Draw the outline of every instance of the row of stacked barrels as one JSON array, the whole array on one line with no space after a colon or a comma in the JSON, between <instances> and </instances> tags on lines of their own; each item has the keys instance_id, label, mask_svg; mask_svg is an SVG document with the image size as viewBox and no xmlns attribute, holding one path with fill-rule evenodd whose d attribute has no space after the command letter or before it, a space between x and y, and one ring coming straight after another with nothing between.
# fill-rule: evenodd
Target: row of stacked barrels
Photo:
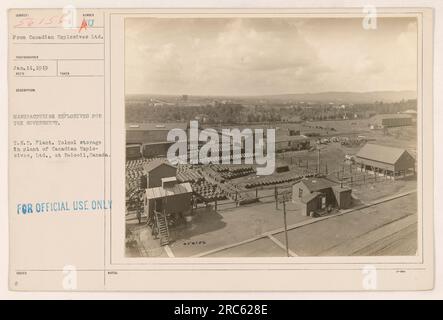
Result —
<instances>
[{"instance_id":1,"label":"row of stacked barrels","mask_svg":"<svg viewBox=\"0 0 443 320\"><path fill-rule=\"evenodd\" d=\"M255 188L263 187L280 184L288 183L300 180L304 177L309 177L314 175L312 174L308 175L282 175L278 177L272 176L265 177L257 179L256 181L245 183L244 187L248 189Z\"/></svg>"},{"instance_id":2,"label":"row of stacked barrels","mask_svg":"<svg viewBox=\"0 0 443 320\"><path fill-rule=\"evenodd\" d=\"M188 164L179 164L177 168L177 179L181 182L185 182L196 183L204 179L200 172L200 171L197 166Z\"/></svg>"},{"instance_id":3,"label":"row of stacked barrels","mask_svg":"<svg viewBox=\"0 0 443 320\"><path fill-rule=\"evenodd\" d=\"M224 165L215 164L210 167L215 171L217 172L225 179L233 179L242 177L257 173L254 167L249 165L238 166Z\"/></svg>"},{"instance_id":4,"label":"row of stacked barrels","mask_svg":"<svg viewBox=\"0 0 443 320\"><path fill-rule=\"evenodd\" d=\"M197 199L201 201L211 202L217 200L222 200L226 199L226 195L224 193L217 185L209 183L210 182L206 181L201 172L199 167L194 165L179 165L177 171L177 179L182 182L190 182L192 186L193 192L198 196Z\"/></svg>"},{"instance_id":5,"label":"row of stacked barrels","mask_svg":"<svg viewBox=\"0 0 443 320\"><path fill-rule=\"evenodd\" d=\"M126 211L137 211L143 210L143 190L141 182L143 175L143 165L152 161L157 158L152 158L150 159L144 159L128 160L126 163Z\"/></svg>"},{"instance_id":6,"label":"row of stacked barrels","mask_svg":"<svg viewBox=\"0 0 443 320\"><path fill-rule=\"evenodd\" d=\"M217 200L222 200L226 199L226 196L224 192L216 185L210 183L205 180L201 180L197 182L192 184L192 186L193 192L199 196L201 200L208 202L211 202Z\"/></svg>"},{"instance_id":7,"label":"row of stacked barrels","mask_svg":"<svg viewBox=\"0 0 443 320\"><path fill-rule=\"evenodd\" d=\"M211 202L217 200L223 200L227 198L226 191L215 184L206 181L200 171L200 167L195 165L184 164L177 167L177 179L181 182L190 182L192 186L194 193L198 195L200 199L207 202ZM149 159L142 159L130 160L126 162L126 193L128 199L127 210L143 207L141 181L143 174L143 165L158 158L151 158ZM227 178L231 179L255 173L255 167L246 165L242 166L235 166L213 165L213 169ZM230 191L230 199L235 197L239 199L243 198L238 189L233 187Z\"/></svg>"}]
</instances>

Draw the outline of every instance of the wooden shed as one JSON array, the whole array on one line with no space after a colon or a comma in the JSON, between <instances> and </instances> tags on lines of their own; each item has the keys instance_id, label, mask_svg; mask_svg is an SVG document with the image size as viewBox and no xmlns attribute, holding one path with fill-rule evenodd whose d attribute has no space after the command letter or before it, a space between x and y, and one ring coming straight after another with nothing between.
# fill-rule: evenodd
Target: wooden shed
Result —
<instances>
[{"instance_id":1,"label":"wooden shed","mask_svg":"<svg viewBox=\"0 0 443 320\"><path fill-rule=\"evenodd\" d=\"M163 181L163 186L146 189L145 211L147 215L156 211L168 215L176 213L184 213L191 210L192 202L192 188L190 183L180 183L174 178L165 178Z\"/></svg>"},{"instance_id":2,"label":"wooden shed","mask_svg":"<svg viewBox=\"0 0 443 320\"><path fill-rule=\"evenodd\" d=\"M324 211L328 208L333 208L346 209L352 206L352 189L342 186L335 182L324 178L317 178L304 179L293 185L292 198L292 202L299 205L303 215L309 216L311 212L317 212Z\"/></svg>"},{"instance_id":3,"label":"wooden shed","mask_svg":"<svg viewBox=\"0 0 443 320\"><path fill-rule=\"evenodd\" d=\"M326 209L326 196L323 194L319 192L313 192L301 198L300 201L303 205L301 206L302 214L305 216L309 216L311 212L317 212L322 209Z\"/></svg>"},{"instance_id":4,"label":"wooden shed","mask_svg":"<svg viewBox=\"0 0 443 320\"><path fill-rule=\"evenodd\" d=\"M342 186L338 185L332 187L337 204L337 206L341 209L347 209L351 207L352 205L352 189L346 186Z\"/></svg>"},{"instance_id":5,"label":"wooden shed","mask_svg":"<svg viewBox=\"0 0 443 320\"><path fill-rule=\"evenodd\" d=\"M147 188L162 187L162 178L171 177L176 177L177 168L174 166L168 163L166 159L155 159L145 164L143 168L146 184L142 183L143 187Z\"/></svg>"},{"instance_id":6,"label":"wooden shed","mask_svg":"<svg viewBox=\"0 0 443 320\"><path fill-rule=\"evenodd\" d=\"M371 144L368 143L356 154L355 161L359 164L362 171L372 171L376 173L380 173L391 176L395 178L399 176L405 176L411 172L415 172L415 160L407 150L399 148L379 145Z\"/></svg>"},{"instance_id":7,"label":"wooden shed","mask_svg":"<svg viewBox=\"0 0 443 320\"><path fill-rule=\"evenodd\" d=\"M178 221L184 218L185 215L189 215L192 210L192 195L193 191L190 183L179 183L175 177L161 178L161 186L146 189L144 200L144 210L145 214L148 218L148 224L151 228L153 233L159 237L161 246L169 243L170 238L169 227L170 221Z\"/></svg>"}]
</instances>

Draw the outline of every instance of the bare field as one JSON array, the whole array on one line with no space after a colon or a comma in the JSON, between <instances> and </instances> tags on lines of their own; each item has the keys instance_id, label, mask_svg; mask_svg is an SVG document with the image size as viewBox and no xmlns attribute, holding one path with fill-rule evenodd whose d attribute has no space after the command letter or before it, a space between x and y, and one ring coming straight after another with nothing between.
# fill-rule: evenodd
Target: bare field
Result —
<instances>
[{"instance_id":1,"label":"bare field","mask_svg":"<svg viewBox=\"0 0 443 320\"><path fill-rule=\"evenodd\" d=\"M180 229L175 231L172 235L176 240L170 246L174 254L179 257L185 257L216 249L227 245L237 243L255 237L259 236L264 233L283 227L283 212L282 208L276 209L274 203L266 203L239 207L231 210L214 211L210 209L200 209L197 213L192 222ZM287 211L287 218L288 224L294 224L311 218L302 216L293 204L288 204Z\"/></svg>"},{"instance_id":2,"label":"bare field","mask_svg":"<svg viewBox=\"0 0 443 320\"><path fill-rule=\"evenodd\" d=\"M370 252L367 247L378 241L382 241L387 236L417 223L416 195L414 194L385 202L347 214L335 217L302 227L288 231L289 247L300 256L320 256L331 255L335 256L358 255L359 253ZM284 241L284 233L280 233L274 236L280 241ZM401 224L392 224L401 219L408 217L406 222ZM395 250L387 250L379 252L390 255L394 254ZM414 255L417 247L413 247L408 253L408 255ZM387 245L392 243L392 239L385 239ZM411 236L407 233L406 238ZM380 230L375 233L375 230ZM389 229L383 229L389 227Z\"/></svg>"},{"instance_id":3,"label":"bare field","mask_svg":"<svg viewBox=\"0 0 443 320\"><path fill-rule=\"evenodd\" d=\"M287 211L289 250L297 256L320 256L415 255L417 243L417 218L416 195L412 194L359 209L337 216L333 216L320 220L302 216L295 206L288 202ZM284 232L278 231L283 225L283 215L282 208L276 209L274 203L269 203L241 207L230 210L215 211L210 208L199 210L192 222L174 231L172 235L175 239L169 246L174 257L204 256L209 257L252 257L285 256L284 243ZM145 254L158 257L167 257L166 251L153 240L144 228L134 225L133 230L139 240L144 243ZM268 234L273 234L272 239ZM137 256L136 251L132 255Z\"/></svg>"}]
</instances>

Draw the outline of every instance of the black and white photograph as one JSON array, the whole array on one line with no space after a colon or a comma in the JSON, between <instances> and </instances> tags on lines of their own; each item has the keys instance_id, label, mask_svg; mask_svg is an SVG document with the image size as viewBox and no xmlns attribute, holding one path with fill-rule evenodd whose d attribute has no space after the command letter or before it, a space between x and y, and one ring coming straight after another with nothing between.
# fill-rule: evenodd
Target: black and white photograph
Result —
<instances>
[{"instance_id":1,"label":"black and white photograph","mask_svg":"<svg viewBox=\"0 0 443 320\"><path fill-rule=\"evenodd\" d=\"M126 168L125 257L130 258L145 257L166 258L335 257L416 256L419 249L417 190L418 132L421 111L418 106L418 25L416 17L281 17L132 17L125 19L125 84Z\"/></svg>"}]
</instances>

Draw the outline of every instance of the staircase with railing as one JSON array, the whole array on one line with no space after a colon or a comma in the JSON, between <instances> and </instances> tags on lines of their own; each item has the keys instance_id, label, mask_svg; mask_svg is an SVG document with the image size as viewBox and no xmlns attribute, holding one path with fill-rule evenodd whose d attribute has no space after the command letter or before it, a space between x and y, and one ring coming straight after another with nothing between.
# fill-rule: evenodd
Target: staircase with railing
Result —
<instances>
[{"instance_id":1,"label":"staircase with railing","mask_svg":"<svg viewBox=\"0 0 443 320\"><path fill-rule=\"evenodd\" d=\"M158 231L158 235L160 239L160 245L163 246L169 244L169 232L168 223L167 219L165 215L159 212L155 211L156 224Z\"/></svg>"}]
</instances>

